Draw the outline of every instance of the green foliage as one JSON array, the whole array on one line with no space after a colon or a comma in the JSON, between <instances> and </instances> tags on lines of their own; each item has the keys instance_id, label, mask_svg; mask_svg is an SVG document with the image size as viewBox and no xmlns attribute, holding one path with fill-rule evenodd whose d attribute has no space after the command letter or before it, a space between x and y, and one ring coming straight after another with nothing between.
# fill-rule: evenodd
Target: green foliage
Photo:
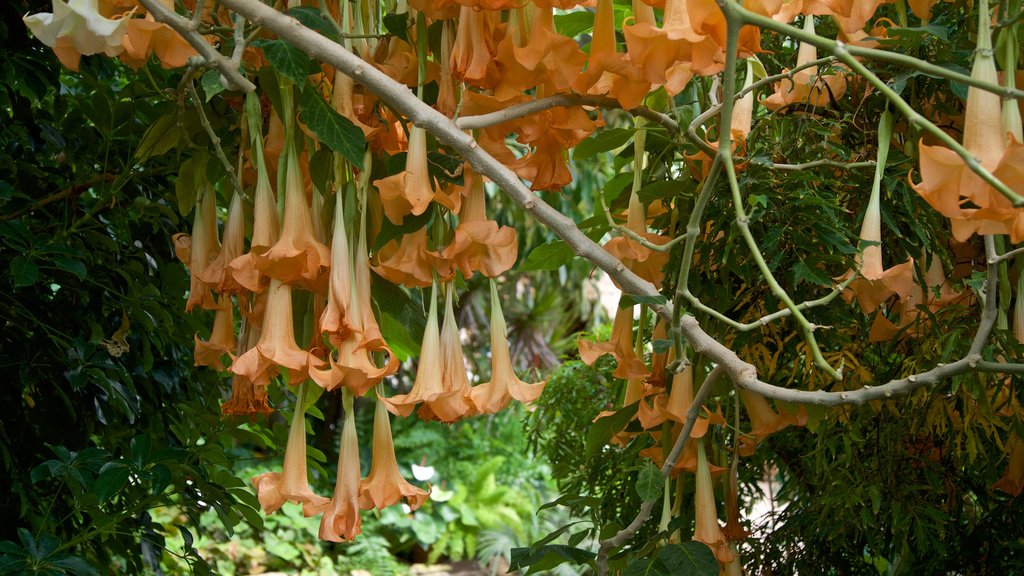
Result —
<instances>
[{"instance_id":1,"label":"green foliage","mask_svg":"<svg viewBox=\"0 0 1024 576\"><path fill-rule=\"evenodd\" d=\"M208 321L199 314L182 316L188 274L172 254L170 237L188 226L177 215L172 175L177 171L178 159L164 153L193 125L174 122L174 104L141 76L124 76L120 67L106 58L85 59L79 76L63 75L51 53L28 41L23 24L16 20L0 29L5 48L0 60L0 258L0 323L0 361L10 376L0 395L0 488L7 496L0 504L0 565L9 573L148 573L158 569L166 542L199 531L198 511L208 508L228 532L241 521L260 522L255 499L246 485L231 472L234 423L222 421L218 412L223 390L214 374L192 370L192 341ZM151 522L151 510L174 503L194 512L180 520L192 529L165 527ZM205 563L187 544L180 560L200 573Z\"/></svg>"}]
</instances>

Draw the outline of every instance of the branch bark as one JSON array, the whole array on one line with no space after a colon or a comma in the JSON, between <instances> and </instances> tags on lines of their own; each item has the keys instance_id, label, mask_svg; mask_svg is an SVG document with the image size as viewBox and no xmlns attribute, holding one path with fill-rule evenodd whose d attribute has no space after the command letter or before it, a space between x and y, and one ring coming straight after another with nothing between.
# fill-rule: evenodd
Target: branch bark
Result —
<instances>
[{"instance_id":1,"label":"branch bark","mask_svg":"<svg viewBox=\"0 0 1024 576\"><path fill-rule=\"evenodd\" d=\"M640 278L583 233L573 221L543 201L523 184L513 172L479 147L474 138L464 132L450 119L421 101L405 86L395 81L340 45L305 27L299 21L255 0L222 0L223 5L275 34L312 57L332 65L364 86L415 124L430 132L439 140L460 154L480 173L492 180L538 221L548 227L579 255L609 274L626 293L659 298L659 293L652 284ZM760 381L754 366L744 361L733 351L706 333L693 316L684 313L676 326L695 351L706 356L726 373L735 384L767 397L798 403L824 405L857 404L887 398L933 384L956 375L978 370L995 371L995 367L983 363L979 355L972 355L953 363L875 387L866 387L856 391L840 392L791 390ZM667 303L650 305L663 318L673 321L673 307ZM1024 365L1000 365L1005 372L1024 372Z\"/></svg>"},{"instance_id":2,"label":"branch bark","mask_svg":"<svg viewBox=\"0 0 1024 576\"><path fill-rule=\"evenodd\" d=\"M244 76L238 69L238 64L223 55L200 35L192 20L184 18L165 6L158 0L138 0L156 20L167 25L184 38L196 49L207 64L220 72L226 89L248 92L255 90L255 85ZM197 12L201 13L202 8L199 4Z\"/></svg>"}]
</instances>

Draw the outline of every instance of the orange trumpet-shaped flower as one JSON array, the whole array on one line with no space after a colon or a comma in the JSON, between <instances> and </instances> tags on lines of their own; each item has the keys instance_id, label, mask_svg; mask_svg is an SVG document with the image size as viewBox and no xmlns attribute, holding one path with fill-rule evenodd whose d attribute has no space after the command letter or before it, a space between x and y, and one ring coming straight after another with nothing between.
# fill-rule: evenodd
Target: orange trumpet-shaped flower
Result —
<instances>
[{"instance_id":1,"label":"orange trumpet-shaped flower","mask_svg":"<svg viewBox=\"0 0 1024 576\"><path fill-rule=\"evenodd\" d=\"M759 443L772 434L786 428L791 425L802 426L806 421L806 413L802 408L795 414L784 411L777 413L770 406L766 398L758 394L745 389L739 389L740 398L746 410L751 422L751 431L741 436L739 451L741 455L748 456L752 454Z\"/></svg>"},{"instance_id":2,"label":"orange trumpet-shaped flower","mask_svg":"<svg viewBox=\"0 0 1024 576\"><path fill-rule=\"evenodd\" d=\"M294 333L291 291L291 286L275 279L270 282L261 335L258 343L235 360L230 370L237 375L247 377L254 382L265 383L278 373L280 366L289 369L289 379L292 384L300 382L307 377L309 353L297 346Z\"/></svg>"},{"instance_id":3,"label":"orange trumpet-shaped flower","mask_svg":"<svg viewBox=\"0 0 1024 576\"><path fill-rule=\"evenodd\" d=\"M353 296L351 256L346 229L343 202L344 190L335 191L336 198L335 217L332 237L331 252L331 267L329 276L328 297L327 304L320 319L320 332L329 334L332 342L340 342L348 338L350 333L354 330L354 320L350 313L351 301Z\"/></svg>"},{"instance_id":4,"label":"orange trumpet-shaped flower","mask_svg":"<svg viewBox=\"0 0 1024 576\"><path fill-rule=\"evenodd\" d=\"M724 64L724 50L714 39L694 29L688 0L666 0L662 25L658 27L642 8L644 15L637 18L633 24L622 26L630 60L643 71L644 78L655 86L663 86L671 96L683 90L694 74L710 75L719 72ZM638 4L634 2L635 13Z\"/></svg>"},{"instance_id":5,"label":"orange trumpet-shaped flower","mask_svg":"<svg viewBox=\"0 0 1024 576\"><path fill-rule=\"evenodd\" d=\"M913 272L913 259L888 269L883 268L881 241L881 218L880 205L881 183L884 172L891 133L892 114L886 110L883 114L879 124L879 144L877 164L873 184L860 235L861 240L872 244L864 248L863 253L858 257L859 275L843 293L848 302L855 293L862 310L865 314L875 311L881 303L894 294L901 299L908 297L914 285Z\"/></svg>"},{"instance_id":6,"label":"orange trumpet-shaped flower","mask_svg":"<svg viewBox=\"0 0 1024 576\"><path fill-rule=\"evenodd\" d=\"M303 515L310 516L316 513L317 509L327 503L328 499L313 493L308 484L308 473L306 459L305 416L305 392L303 384L299 391L289 430L288 440L285 451L283 471L261 474L252 479L261 506L266 514L274 513L287 501L303 504Z\"/></svg>"},{"instance_id":7,"label":"orange trumpet-shaped flower","mask_svg":"<svg viewBox=\"0 0 1024 576\"><path fill-rule=\"evenodd\" d=\"M378 274L390 282L411 288L431 286L435 272L442 280L451 278L453 272L449 264L435 252L431 251L427 248L427 231L425 227L403 236L400 241L392 240L375 254L376 265L371 268Z\"/></svg>"},{"instance_id":8,"label":"orange trumpet-shaped flower","mask_svg":"<svg viewBox=\"0 0 1024 576\"><path fill-rule=\"evenodd\" d=\"M200 192L201 196L197 205L191 237L180 233L173 237L177 257L189 268L191 275L189 296L186 305L186 312L190 311L197 305L205 309L216 309L217 305L210 292L211 287L202 281L200 274L216 256L220 249L217 233L216 204L216 192L207 186Z\"/></svg>"},{"instance_id":9,"label":"orange trumpet-shaped flower","mask_svg":"<svg viewBox=\"0 0 1024 576\"><path fill-rule=\"evenodd\" d=\"M343 406L345 410L345 420L341 437L336 484L332 499L327 503L320 506L317 512L323 511L319 532L319 539L334 542L349 541L361 533L361 519L359 503L360 473L359 450L355 421L353 394L346 389L343 393Z\"/></svg>"},{"instance_id":10,"label":"orange trumpet-shaped flower","mask_svg":"<svg viewBox=\"0 0 1024 576\"><path fill-rule=\"evenodd\" d=\"M394 396L390 398L377 397L382 401L389 411L398 416L405 417L409 415L418 403L435 399L443 392L441 381L442 362L440 346L440 332L438 327L437 300L437 286L435 281L432 287L428 314L420 350L420 356L415 379L412 389L408 394Z\"/></svg>"},{"instance_id":11,"label":"orange trumpet-shaped flower","mask_svg":"<svg viewBox=\"0 0 1024 576\"><path fill-rule=\"evenodd\" d=\"M241 196L236 192L232 198L223 232L223 239L219 253L203 270L197 272L201 281L211 287L220 294L236 294L247 289L237 282L230 272L229 264L241 255L244 249L245 231L245 216Z\"/></svg>"},{"instance_id":12,"label":"orange trumpet-shaped flower","mask_svg":"<svg viewBox=\"0 0 1024 576\"><path fill-rule=\"evenodd\" d=\"M223 416L235 416L254 417L259 414L266 415L273 414L273 410L269 404L266 390L266 386L257 385L247 378L235 375L232 380L232 390L230 399L223 403L221 408Z\"/></svg>"},{"instance_id":13,"label":"orange trumpet-shaped flower","mask_svg":"<svg viewBox=\"0 0 1024 576\"><path fill-rule=\"evenodd\" d=\"M711 476L711 472L707 459L703 439L697 441L697 461L695 495L695 528L692 540L702 542L712 548L719 562L726 563L732 561L734 557L719 523Z\"/></svg>"},{"instance_id":14,"label":"orange trumpet-shaped flower","mask_svg":"<svg viewBox=\"0 0 1024 576\"><path fill-rule=\"evenodd\" d=\"M664 273L663 268L667 263L670 254L666 251L660 252L651 249L641 244L632 238L623 235L610 240L602 247L610 254L618 259L635 274L650 282L660 289ZM627 227L635 233L639 235L649 242L656 245L664 245L671 239L647 232L643 206L635 190L630 198L627 220Z\"/></svg>"},{"instance_id":15,"label":"orange trumpet-shaped flower","mask_svg":"<svg viewBox=\"0 0 1024 576\"><path fill-rule=\"evenodd\" d=\"M284 222L280 238L267 252L256 256L256 268L271 278L290 284L297 283L314 292L324 293L327 287L330 258L329 249L314 236L313 222L307 198L298 154L293 143L286 145L285 158L286 165Z\"/></svg>"},{"instance_id":16,"label":"orange trumpet-shaped flower","mask_svg":"<svg viewBox=\"0 0 1024 576\"><path fill-rule=\"evenodd\" d=\"M361 229L354 256L349 259L347 242L342 237L346 234L343 219L343 210L339 191L337 204L334 248L337 260L331 265L342 268L343 277L335 278L336 272L332 271L331 294L346 288L349 293L344 305L345 318L339 321L339 325L345 325L345 333L327 331L328 322L321 322L322 330L329 333L331 342L337 349L337 359L331 354L328 358L329 366L326 370L316 367L310 367L310 375L316 383L330 391L342 385L360 397L385 377L396 372L398 368L398 360L384 340L372 311L365 220ZM379 368L373 358L374 352L384 352L388 358L387 364ZM334 314L329 304L323 316L326 320ZM343 310L340 305L335 310Z\"/></svg>"},{"instance_id":17,"label":"orange trumpet-shaped flower","mask_svg":"<svg viewBox=\"0 0 1024 576\"><path fill-rule=\"evenodd\" d=\"M184 38L167 25L156 21L151 14L146 14L145 18L140 19L136 18L128 19L126 23L126 33L122 41L124 51L120 55L121 60L131 68L137 69L146 64L151 55L155 55L164 68L175 68L184 66L190 57L199 54ZM165 3L173 11L173 0Z\"/></svg>"},{"instance_id":18,"label":"orange trumpet-shaped flower","mask_svg":"<svg viewBox=\"0 0 1024 576\"><path fill-rule=\"evenodd\" d=\"M206 341L201 340L197 334L194 338L194 366L209 366L219 371L226 370L221 358L226 354L232 354L235 348L234 323L233 307L229 297L221 301L222 305L216 312L210 338Z\"/></svg>"},{"instance_id":19,"label":"orange trumpet-shaped flower","mask_svg":"<svg viewBox=\"0 0 1024 576\"><path fill-rule=\"evenodd\" d=\"M440 332L440 354L442 362L440 383L442 392L432 400L424 402L418 411L419 418L446 422L452 422L462 417L473 415L474 406L470 399L471 390L467 374L466 363L453 308L454 282L447 285L445 299L445 313Z\"/></svg>"},{"instance_id":20,"label":"orange trumpet-shaped flower","mask_svg":"<svg viewBox=\"0 0 1024 576\"><path fill-rule=\"evenodd\" d=\"M124 49L123 44L125 29L128 22L126 18L108 18L99 12L98 0L71 1L53 0L53 13L37 13L23 17L23 21L37 39L47 46L51 47L61 63L71 70L78 71L81 56L103 53L109 56L119 55Z\"/></svg>"},{"instance_id":21,"label":"orange trumpet-shaped flower","mask_svg":"<svg viewBox=\"0 0 1024 576\"><path fill-rule=\"evenodd\" d=\"M601 356L605 354L612 354L617 362L617 366L613 373L615 377L624 379L635 378L644 378L648 376L649 372L643 360L637 356L634 346L633 333L633 306L619 307L614 320L610 341L604 342L592 342L579 337L578 344L580 358L586 365L591 365Z\"/></svg>"},{"instance_id":22,"label":"orange trumpet-shaped flower","mask_svg":"<svg viewBox=\"0 0 1024 576\"><path fill-rule=\"evenodd\" d=\"M1024 440L1014 432L1007 443L1006 449L1009 454L1007 466L1003 475L993 486L994 489L1000 490L1013 496L1019 496L1024 489Z\"/></svg>"},{"instance_id":23,"label":"orange trumpet-shaped flower","mask_svg":"<svg viewBox=\"0 0 1024 576\"><path fill-rule=\"evenodd\" d=\"M1009 234L1013 243L1024 241L1024 209L1014 208L1010 201L975 174L955 152L942 146L930 146L919 142L921 183L911 185L932 207L952 220L953 236L959 241L965 241L973 234ZM963 146L988 170L1013 190L1024 190L1024 147L1003 125L999 96L975 87L969 87L965 115ZM972 78L996 84L998 77L992 52L988 2L979 2L979 28L977 48L972 69Z\"/></svg>"},{"instance_id":24,"label":"orange trumpet-shaped flower","mask_svg":"<svg viewBox=\"0 0 1024 576\"><path fill-rule=\"evenodd\" d=\"M498 45L496 61L502 72L501 80L494 88L494 94L500 99L507 99L539 85L550 86L550 92L567 92L587 59L573 39L560 35L555 30L551 6L544 7L526 3L511 10L505 36Z\"/></svg>"},{"instance_id":25,"label":"orange trumpet-shaped flower","mask_svg":"<svg viewBox=\"0 0 1024 576\"><path fill-rule=\"evenodd\" d=\"M843 32L849 35L862 31L868 22L874 15L881 3L892 3L892 0L823 0L815 3L810 12L817 14L826 14L832 17L839 25Z\"/></svg>"},{"instance_id":26,"label":"orange trumpet-shaped flower","mask_svg":"<svg viewBox=\"0 0 1024 576\"><path fill-rule=\"evenodd\" d=\"M651 429L666 421L671 421L681 424L685 423L686 414L693 402L694 394L693 365L688 365L684 370L673 375L671 388L668 394L662 393L654 397L651 406L645 401L641 402L638 414L643 429ZM704 411L707 416L700 416L696 419L690 434L691 438L700 438L704 436L711 424L725 425L725 421L720 411L710 412L705 406Z\"/></svg>"},{"instance_id":27,"label":"orange trumpet-shaped flower","mask_svg":"<svg viewBox=\"0 0 1024 576\"><path fill-rule=\"evenodd\" d=\"M362 509L382 509L395 504L404 498L412 510L418 509L428 497L430 490L424 490L409 483L400 474L395 454L389 414L387 408L382 402L378 402L375 411L373 441L373 452L371 469L367 477L361 480L359 490L359 501Z\"/></svg>"},{"instance_id":28,"label":"orange trumpet-shaped flower","mask_svg":"<svg viewBox=\"0 0 1024 576\"><path fill-rule=\"evenodd\" d=\"M487 10L476 10L464 4L460 9L457 31L451 59L451 63L453 75L467 84L486 89L493 88L502 77L494 59L499 41L500 14Z\"/></svg>"},{"instance_id":29,"label":"orange trumpet-shaped flower","mask_svg":"<svg viewBox=\"0 0 1024 576\"><path fill-rule=\"evenodd\" d=\"M793 104L804 104L814 107L826 107L834 100L840 99L846 91L846 80L840 75L819 75L817 66L803 69L793 74L792 78L775 84L775 93L760 101L767 108L774 111ZM813 45L804 41L798 49L797 66L806 64L817 59L817 48ZM804 30L814 34L814 16L805 16Z\"/></svg>"},{"instance_id":30,"label":"orange trumpet-shaped flower","mask_svg":"<svg viewBox=\"0 0 1024 576\"><path fill-rule=\"evenodd\" d=\"M409 214L418 215L423 214L429 206L434 197L434 188L428 172L426 131L422 128L413 125L410 129L408 152L406 158L405 170L374 182L379 191L385 214L392 223L401 224L405 216Z\"/></svg>"},{"instance_id":31,"label":"orange trumpet-shaped flower","mask_svg":"<svg viewBox=\"0 0 1024 576\"><path fill-rule=\"evenodd\" d=\"M1020 343L1024 344L1024 270L1018 269L1018 273L1014 311L1014 319L1013 328L1015 336Z\"/></svg>"},{"instance_id":32,"label":"orange trumpet-shaped flower","mask_svg":"<svg viewBox=\"0 0 1024 576\"><path fill-rule=\"evenodd\" d=\"M256 159L257 179L254 196L252 238L249 251L231 261L228 266L234 281L251 292L263 292L270 279L256 268L256 257L264 254L272 248L279 238L279 224L274 193L267 170L261 137L257 133L254 137L253 149Z\"/></svg>"},{"instance_id":33,"label":"orange trumpet-shaped flower","mask_svg":"<svg viewBox=\"0 0 1024 576\"><path fill-rule=\"evenodd\" d=\"M651 89L651 83L645 79L642 69L631 62L627 54L618 53L616 44L613 0L599 0L595 14L594 29L586 71L580 74L573 87L579 93L607 95L617 99L624 109L634 108L642 104Z\"/></svg>"},{"instance_id":34,"label":"orange trumpet-shaped flower","mask_svg":"<svg viewBox=\"0 0 1024 576\"><path fill-rule=\"evenodd\" d=\"M453 286L447 290L445 317L443 331L438 330L436 282L431 290L431 299L426 326L420 352L421 356L412 390L407 394L381 399L392 413L403 417L408 416L418 403L422 405L418 413L421 418L450 422L471 413L472 405L469 399L469 386L462 349L455 320L452 300Z\"/></svg>"},{"instance_id":35,"label":"orange trumpet-shaped flower","mask_svg":"<svg viewBox=\"0 0 1024 576\"><path fill-rule=\"evenodd\" d=\"M485 196L483 179L467 165L463 172L465 186L469 191L459 213L459 224L456 228L453 241L440 253L442 258L449 261L462 272L463 277L468 279L477 271L490 278L497 277L511 268L515 263L518 253L517 235L515 229L507 226L501 226L486 217Z\"/></svg>"},{"instance_id":36,"label":"orange trumpet-shaped flower","mask_svg":"<svg viewBox=\"0 0 1024 576\"><path fill-rule=\"evenodd\" d=\"M491 381L476 386L471 389L471 400L478 414L493 414L505 408L513 399L525 403L531 402L538 398L546 385L546 381L530 384L523 382L516 377L512 366L507 335L507 326L503 315L495 282L490 282L491 296Z\"/></svg>"}]
</instances>

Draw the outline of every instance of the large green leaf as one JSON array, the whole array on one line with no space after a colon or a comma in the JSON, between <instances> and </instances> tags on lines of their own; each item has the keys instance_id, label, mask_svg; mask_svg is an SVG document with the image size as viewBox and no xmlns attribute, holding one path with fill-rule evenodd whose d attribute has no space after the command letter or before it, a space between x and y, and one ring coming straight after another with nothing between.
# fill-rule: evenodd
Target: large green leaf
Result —
<instances>
[{"instance_id":1,"label":"large green leaf","mask_svg":"<svg viewBox=\"0 0 1024 576\"><path fill-rule=\"evenodd\" d=\"M640 471L635 486L638 495L645 501L656 500L662 496L665 481L660 469L649 460Z\"/></svg>"},{"instance_id":2,"label":"large green leaf","mask_svg":"<svg viewBox=\"0 0 1024 576\"><path fill-rule=\"evenodd\" d=\"M363 165L363 157L366 146L364 134L354 123L334 110L321 96L317 91L307 86L302 92L299 107L302 119L321 141L332 150L340 154L354 166L361 169Z\"/></svg>"}]
</instances>

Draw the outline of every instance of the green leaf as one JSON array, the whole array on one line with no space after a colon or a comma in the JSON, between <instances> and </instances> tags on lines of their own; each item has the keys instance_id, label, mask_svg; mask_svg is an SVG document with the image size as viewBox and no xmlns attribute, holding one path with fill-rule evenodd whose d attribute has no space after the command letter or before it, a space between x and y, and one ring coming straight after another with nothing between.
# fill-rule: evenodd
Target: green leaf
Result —
<instances>
[{"instance_id":1,"label":"green leaf","mask_svg":"<svg viewBox=\"0 0 1024 576\"><path fill-rule=\"evenodd\" d=\"M172 477L170 469L165 464L156 464L151 471L152 477L152 493L155 497L161 495L171 483Z\"/></svg>"},{"instance_id":2,"label":"green leaf","mask_svg":"<svg viewBox=\"0 0 1024 576\"><path fill-rule=\"evenodd\" d=\"M160 118L149 127L143 136L135 153L135 161L142 162L152 157L162 155L179 144L181 137L181 131L178 125L176 114L170 114Z\"/></svg>"},{"instance_id":3,"label":"green leaf","mask_svg":"<svg viewBox=\"0 0 1024 576\"><path fill-rule=\"evenodd\" d=\"M656 557L645 557L629 564L623 573L623 576L667 576L672 573L667 571L662 563Z\"/></svg>"},{"instance_id":4,"label":"green leaf","mask_svg":"<svg viewBox=\"0 0 1024 576\"><path fill-rule=\"evenodd\" d=\"M208 102L215 96L225 90L225 87L221 79L221 74L217 71L212 69L204 73L200 82L202 88L205 95L205 101Z\"/></svg>"},{"instance_id":5,"label":"green leaf","mask_svg":"<svg viewBox=\"0 0 1024 576\"><path fill-rule=\"evenodd\" d=\"M60 568L68 573L78 576L98 576L99 572L95 568L82 558L69 556L48 559L50 565Z\"/></svg>"},{"instance_id":6,"label":"green leaf","mask_svg":"<svg viewBox=\"0 0 1024 576\"><path fill-rule=\"evenodd\" d=\"M95 493L100 503L106 502L118 493L127 483L130 474L130 470L125 464L118 462L109 462L101 469L94 486Z\"/></svg>"},{"instance_id":7,"label":"green leaf","mask_svg":"<svg viewBox=\"0 0 1024 576\"><path fill-rule=\"evenodd\" d=\"M719 572L719 564L712 550L705 543L694 541L665 546L656 557L672 576L716 576Z\"/></svg>"},{"instance_id":8,"label":"green leaf","mask_svg":"<svg viewBox=\"0 0 1024 576\"><path fill-rule=\"evenodd\" d=\"M389 346L400 362L404 362L410 358L419 354L419 344L409 337L409 328L403 324L389 314L385 313L381 315L381 332Z\"/></svg>"},{"instance_id":9,"label":"green leaf","mask_svg":"<svg viewBox=\"0 0 1024 576\"><path fill-rule=\"evenodd\" d=\"M72 273L80 280L86 279L87 271L87 267L83 262L77 259L64 256L57 256L52 259L58 268L64 271Z\"/></svg>"},{"instance_id":10,"label":"green leaf","mask_svg":"<svg viewBox=\"0 0 1024 576\"><path fill-rule=\"evenodd\" d=\"M9 266L13 281L14 287L19 287L30 286L35 283L38 278L38 267L25 255L21 254L14 257L11 261Z\"/></svg>"},{"instance_id":11,"label":"green leaf","mask_svg":"<svg viewBox=\"0 0 1024 576\"><path fill-rule=\"evenodd\" d=\"M596 456L615 434L621 431L631 421L638 410L639 402L634 402L611 415L598 418L590 427L588 431L585 448L585 455L589 458Z\"/></svg>"},{"instance_id":12,"label":"green leaf","mask_svg":"<svg viewBox=\"0 0 1024 576\"><path fill-rule=\"evenodd\" d=\"M303 120L306 124L326 146L340 154L354 166L361 169L366 143L363 132L348 119L337 112L314 90L308 87L303 90L299 105L299 109Z\"/></svg>"},{"instance_id":13,"label":"green leaf","mask_svg":"<svg viewBox=\"0 0 1024 576\"><path fill-rule=\"evenodd\" d=\"M288 15L297 19L300 23L327 38L336 42L340 40L338 29L325 18L318 8L310 6L301 6L292 8L287 11Z\"/></svg>"},{"instance_id":14,"label":"green leaf","mask_svg":"<svg viewBox=\"0 0 1024 576\"><path fill-rule=\"evenodd\" d=\"M656 465L648 461L644 467L640 470L635 487L638 495L645 501L649 501L656 500L663 496L664 480L661 471Z\"/></svg>"},{"instance_id":15,"label":"green leaf","mask_svg":"<svg viewBox=\"0 0 1024 576\"><path fill-rule=\"evenodd\" d=\"M382 22L386 31L390 34L408 42L408 37L407 33L408 27L408 13L406 12L388 14L382 18Z\"/></svg>"},{"instance_id":16,"label":"green leaf","mask_svg":"<svg viewBox=\"0 0 1024 576\"><path fill-rule=\"evenodd\" d=\"M192 210L197 200L197 191L196 166L205 162L205 155L197 155L184 161L179 168L178 176L175 182L175 190L179 213L185 215L189 214Z\"/></svg>"},{"instance_id":17,"label":"green leaf","mask_svg":"<svg viewBox=\"0 0 1024 576\"><path fill-rule=\"evenodd\" d=\"M561 240L555 240L538 246L532 250L522 265L521 271L532 271L543 270L550 271L559 269L562 266L569 264L576 255L567 243Z\"/></svg>"},{"instance_id":18,"label":"green leaf","mask_svg":"<svg viewBox=\"0 0 1024 576\"><path fill-rule=\"evenodd\" d=\"M571 12L567 14L559 14L554 16L555 27L558 34L572 38L582 33L593 29L594 23L594 13L582 9L581 11Z\"/></svg>"},{"instance_id":19,"label":"green leaf","mask_svg":"<svg viewBox=\"0 0 1024 576\"><path fill-rule=\"evenodd\" d=\"M275 70L299 84L304 84L307 78L314 69L314 63L304 52L282 40L260 40L253 44L262 48L267 59Z\"/></svg>"},{"instance_id":20,"label":"green leaf","mask_svg":"<svg viewBox=\"0 0 1024 576\"><path fill-rule=\"evenodd\" d=\"M621 147L631 140L634 134L634 130L630 129L616 128L600 131L598 134L581 142L573 149L573 160L578 161L590 158L601 152L612 150Z\"/></svg>"},{"instance_id":21,"label":"green leaf","mask_svg":"<svg viewBox=\"0 0 1024 576\"><path fill-rule=\"evenodd\" d=\"M589 564L597 555L590 551L564 545L549 544L535 548L512 548L509 571L530 568L530 572L533 573L544 570L550 570L559 565L566 562L571 562L575 564Z\"/></svg>"}]
</instances>

